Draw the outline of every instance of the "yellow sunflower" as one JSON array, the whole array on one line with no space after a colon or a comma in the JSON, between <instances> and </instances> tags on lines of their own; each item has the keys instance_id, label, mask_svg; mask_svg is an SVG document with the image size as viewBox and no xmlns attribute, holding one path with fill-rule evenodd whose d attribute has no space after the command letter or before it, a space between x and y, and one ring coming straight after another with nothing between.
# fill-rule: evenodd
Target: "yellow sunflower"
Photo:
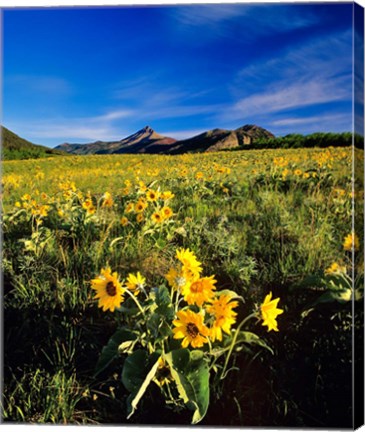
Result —
<instances>
[{"instance_id":1,"label":"yellow sunflower","mask_svg":"<svg viewBox=\"0 0 365 432\"><path fill-rule=\"evenodd\" d=\"M109 192L105 192L102 198L103 198L102 207L112 207L114 203L114 201L111 194Z\"/></svg>"},{"instance_id":2,"label":"yellow sunflower","mask_svg":"<svg viewBox=\"0 0 365 432\"><path fill-rule=\"evenodd\" d=\"M123 295L124 290L118 280L118 276L117 272L111 273L111 270L108 266L106 269L102 269L99 276L95 279L91 280L91 286L96 292L95 298L99 298L98 306L103 308L103 312L109 309L113 313L116 307L117 309L124 300Z\"/></svg>"},{"instance_id":3,"label":"yellow sunflower","mask_svg":"<svg viewBox=\"0 0 365 432\"><path fill-rule=\"evenodd\" d=\"M126 284L127 288L131 291L136 295L138 295L139 291L144 289L144 286L146 281L145 277L142 276L140 272L136 272L138 273L135 275L131 273L128 276Z\"/></svg>"},{"instance_id":4,"label":"yellow sunflower","mask_svg":"<svg viewBox=\"0 0 365 432\"><path fill-rule=\"evenodd\" d=\"M337 263L338 262L333 262L330 267L329 267L325 270L325 274L335 274L346 273L346 266L342 266Z\"/></svg>"},{"instance_id":5,"label":"yellow sunflower","mask_svg":"<svg viewBox=\"0 0 365 432\"><path fill-rule=\"evenodd\" d=\"M96 210L96 208L94 206L91 198L86 198L84 202L82 203L82 207L86 210L87 214L94 214Z\"/></svg>"},{"instance_id":6,"label":"yellow sunflower","mask_svg":"<svg viewBox=\"0 0 365 432\"><path fill-rule=\"evenodd\" d=\"M144 217L142 213L139 213L138 215L137 213L136 220L139 224L140 223L144 220Z\"/></svg>"},{"instance_id":7,"label":"yellow sunflower","mask_svg":"<svg viewBox=\"0 0 365 432\"><path fill-rule=\"evenodd\" d=\"M275 330L273 331L278 331L276 317L284 312L284 311L276 307L280 299L281 298L277 298L271 301L272 295L271 291L265 298L263 303L260 308L261 308L261 314L263 322L262 325L264 326L268 326L268 331Z\"/></svg>"},{"instance_id":8,"label":"yellow sunflower","mask_svg":"<svg viewBox=\"0 0 365 432\"><path fill-rule=\"evenodd\" d=\"M191 274L184 273L181 269L177 269L173 267L171 267L165 277L171 287L176 290L181 292L185 287L187 285L191 283L191 277L190 279Z\"/></svg>"},{"instance_id":9,"label":"yellow sunflower","mask_svg":"<svg viewBox=\"0 0 365 432\"><path fill-rule=\"evenodd\" d=\"M121 225L123 226L127 226L129 223L129 221L127 217L123 216L120 220Z\"/></svg>"},{"instance_id":10,"label":"yellow sunflower","mask_svg":"<svg viewBox=\"0 0 365 432\"><path fill-rule=\"evenodd\" d=\"M198 275L202 272L202 269L201 264L197 259L194 253L188 249L184 249L182 248L177 250L176 254L176 258L183 264L183 269L191 272Z\"/></svg>"},{"instance_id":11,"label":"yellow sunflower","mask_svg":"<svg viewBox=\"0 0 365 432\"><path fill-rule=\"evenodd\" d=\"M161 199L166 201L173 198L175 195L170 191L164 191L166 192L162 192L160 196Z\"/></svg>"},{"instance_id":12,"label":"yellow sunflower","mask_svg":"<svg viewBox=\"0 0 365 432\"><path fill-rule=\"evenodd\" d=\"M354 233L349 233L345 238L343 243L343 247L345 251L352 251L352 249L353 247L355 251L359 249L359 240L356 234Z\"/></svg>"},{"instance_id":13,"label":"yellow sunflower","mask_svg":"<svg viewBox=\"0 0 365 432\"><path fill-rule=\"evenodd\" d=\"M177 312L177 319L172 321L175 327L173 330L174 335L174 339L182 339L181 346L186 349L190 344L193 348L197 348L201 347L208 342L207 337L209 334L209 329L205 325L203 321L203 316L190 310Z\"/></svg>"},{"instance_id":14,"label":"yellow sunflower","mask_svg":"<svg viewBox=\"0 0 365 432\"><path fill-rule=\"evenodd\" d=\"M225 294L221 294L220 296L212 300L211 301L211 305L207 306L206 311L214 317L214 321L210 330L210 336L213 342L217 339L218 341L222 341L222 330L227 334L231 334L231 327L236 321L237 312L231 310L239 305L237 301L231 301L232 297Z\"/></svg>"},{"instance_id":15,"label":"yellow sunflower","mask_svg":"<svg viewBox=\"0 0 365 432\"><path fill-rule=\"evenodd\" d=\"M163 219L162 215L158 212L154 212L151 216L152 221L155 223L160 223L164 220Z\"/></svg>"},{"instance_id":16,"label":"yellow sunflower","mask_svg":"<svg viewBox=\"0 0 365 432\"><path fill-rule=\"evenodd\" d=\"M302 175L302 170L300 169L295 169L294 171L294 175L299 177L300 176Z\"/></svg>"},{"instance_id":17,"label":"yellow sunflower","mask_svg":"<svg viewBox=\"0 0 365 432\"><path fill-rule=\"evenodd\" d=\"M141 199L135 204L135 205L134 209L136 213L141 213L146 209L148 205L147 202Z\"/></svg>"},{"instance_id":18,"label":"yellow sunflower","mask_svg":"<svg viewBox=\"0 0 365 432\"><path fill-rule=\"evenodd\" d=\"M166 206L165 206L161 209L160 214L162 215L163 219L167 219L171 217L172 217L173 213L172 209L170 207Z\"/></svg>"},{"instance_id":19,"label":"yellow sunflower","mask_svg":"<svg viewBox=\"0 0 365 432\"><path fill-rule=\"evenodd\" d=\"M205 302L209 302L214 296L213 290L216 290L215 283L218 282L214 279L214 275L209 277L204 277L194 280L183 287L182 292L185 301L190 305L196 304L197 306L201 307Z\"/></svg>"},{"instance_id":20,"label":"yellow sunflower","mask_svg":"<svg viewBox=\"0 0 365 432\"><path fill-rule=\"evenodd\" d=\"M159 192L151 189L146 192L146 196L147 200L152 202L157 201L157 200L159 197Z\"/></svg>"},{"instance_id":21,"label":"yellow sunflower","mask_svg":"<svg viewBox=\"0 0 365 432\"><path fill-rule=\"evenodd\" d=\"M125 212L125 213L129 213L133 211L134 209L134 204L131 202L130 202L126 205Z\"/></svg>"}]
</instances>

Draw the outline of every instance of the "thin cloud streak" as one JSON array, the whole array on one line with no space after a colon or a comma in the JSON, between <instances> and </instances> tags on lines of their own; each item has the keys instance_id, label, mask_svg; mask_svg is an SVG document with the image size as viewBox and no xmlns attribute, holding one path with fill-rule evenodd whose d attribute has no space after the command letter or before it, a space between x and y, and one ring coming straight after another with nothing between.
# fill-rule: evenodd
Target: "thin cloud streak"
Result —
<instances>
[{"instance_id":1,"label":"thin cloud streak","mask_svg":"<svg viewBox=\"0 0 365 432\"><path fill-rule=\"evenodd\" d=\"M240 100L235 104L227 115L238 118L244 115L251 115L266 113L273 113L285 110L310 106L332 102L351 99L351 91L346 87L347 77L329 81L319 81L315 79L307 82L299 82L289 85L281 84L279 88L271 89L261 93L257 93Z\"/></svg>"},{"instance_id":2,"label":"thin cloud streak","mask_svg":"<svg viewBox=\"0 0 365 432\"><path fill-rule=\"evenodd\" d=\"M318 17L310 13L295 13L295 10L289 6L283 5L272 5L258 4L254 5L246 4L214 4L212 5L202 5L179 7L172 12L172 18L180 24L182 32L185 27L207 28L211 30L209 33L205 32L203 37L210 38L214 38L220 36L227 36L231 35L230 26L230 22L239 18L244 19L247 40L251 40L258 36L271 34L284 33L296 29L307 27L314 24L318 21Z\"/></svg>"},{"instance_id":3,"label":"thin cloud streak","mask_svg":"<svg viewBox=\"0 0 365 432\"><path fill-rule=\"evenodd\" d=\"M287 118L275 120L271 122L271 125L276 126L289 126L298 125L315 124L319 124L323 122L335 122L344 123L348 122L348 118L346 114L340 113L342 114L335 114L333 115L321 116L301 117Z\"/></svg>"},{"instance_id":4,"label":"thin cloud streak","mask_svg":"<svg viewBox=\"0 0 365 432\"><path fill-rule=\"evenodd\" d=\"M268 126L273 133L277 135L284 135L289 133L293 133L293 129L295 126L295 133L302 133L307 134L317 132L349 132L352 130L351 119L346 113L337 113L332 115L316 116L312 116L304 118L286 118L272 121L268 123Z\"/></svg>"}]
</instances>

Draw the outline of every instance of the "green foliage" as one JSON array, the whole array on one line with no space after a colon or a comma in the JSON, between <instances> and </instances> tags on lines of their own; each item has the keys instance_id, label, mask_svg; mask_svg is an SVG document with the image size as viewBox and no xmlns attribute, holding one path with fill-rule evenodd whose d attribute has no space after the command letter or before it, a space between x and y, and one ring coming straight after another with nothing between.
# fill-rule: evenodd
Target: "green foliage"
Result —
<instances>
[{"instance_id":1,"label":"green foliage","mask_svg":"<svg viewBox=\"0 0 365 432\"><path fill-rule=\"evenodd\" d=\"M192 420L192 425L200 422L206 414L209 404L209 396L210 392L209 385L209 369L207 360L204 356L203 352L199 350L190 351L186 349L178 349L170 352L165 357L171 369L171 373L176 383L178 391L185 404L187 404L194 412Z\"/></svg>"},{"instance_id":2,"label":"green foliage","mask_svg":"<svg viewBox=\"0 0 365 432\"><path fill-rule=\"evenodd\" d=\"M34 144L20 137L12 132L6 128L2 126L1 129L2 153L2 158L5 160L13 160L36 159L54 156L59 155L65 155L65 153L61 151L54 150L43 146Z\"/></svg>"},{"instance_id":3,"label":"green foliage","mask_svg":"<svg viewBox=\"0 0 365 432\"><path fill-rule=\"evenodd\" d=\"M99 374L112 363L115 359L119 357L121 353L129 351L135 342L138 335L130 330L123 328L119 328L109 340L107 344L103 349L100 356L95 369L95 377Z\"/></svg>"},{"instance_id":4,"label":"green foliage","mask_svg":"<svg viewBox=\"0 0 365 432\"><path fill-rule=\"evenodd\" d=\"M318 132L306 135L290 133L284 136L270 137L264 136L258 137L250 144L242 144L237 148L223 150L229 152L233 152L241 150L266 149L287 149L310 148L317 147L321 148L332 147L343 147L355 145L358 149L364 149L364 137L358 134L353 135L351 132L336 133L328 132Z\"/></svg>"},{"instance_id":5,"label":"green foliage","mask_svg":"<svg viewBox=\"0 0 365 432\"><path fill-rule=\"evenodd\" d=\"M343 147L352 145L353 136L351 132L347 132L343 133L315 133L307 135L295 134L289 134L282 137L268 138L260 138L256 140L248 147L257 149L262 148L275 148L279 149L320 147L322 148L331 146L336 147Z\"/></svg>"}]
</instances>

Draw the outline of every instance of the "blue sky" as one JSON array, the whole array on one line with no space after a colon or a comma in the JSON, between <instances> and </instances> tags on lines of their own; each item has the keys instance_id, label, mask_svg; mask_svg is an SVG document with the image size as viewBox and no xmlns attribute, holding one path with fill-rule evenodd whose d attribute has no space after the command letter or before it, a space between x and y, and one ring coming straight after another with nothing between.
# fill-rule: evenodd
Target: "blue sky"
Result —
<instances>
[{"instance_id":1,"label":"blue sky","mask_svg":"<svg viewBox=\"0 0 365 432\"><path fill-rule=\"evenodd\" d=\"M352 127L352 4L271 4L233 4L127 7L3 9L3 124L19 135L33 142L52 147L63 142L85 142L120 139L134 132L148 124L161 134L181 139L215 127L231 129L250 123L259 125L278 135L295 132L304 134L319 131L350 131Z\"/></svg>"}]
</instances>

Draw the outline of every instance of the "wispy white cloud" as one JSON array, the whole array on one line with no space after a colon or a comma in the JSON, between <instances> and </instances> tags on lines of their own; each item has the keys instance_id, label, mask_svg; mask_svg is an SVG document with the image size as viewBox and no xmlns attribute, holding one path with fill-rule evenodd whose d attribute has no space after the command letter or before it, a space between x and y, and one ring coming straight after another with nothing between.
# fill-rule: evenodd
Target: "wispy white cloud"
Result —
<instances>
[{"instance_id":1,"label":"wispy white cloud","mask_svg":"<svg viewBox=\"0 0 365 432\"><path fill-rule=\"evenodd\" d=\"M279 123L270 122L273 125L283 127L285 121L287 126L296 126L314 123L314 116L323 118L324 124L332 130L338 126L337 119L330 114L334 103L347 103L349 107L352 97L351 52L351 32L347 31L336 35L330 35L326 38L313 38L295 46L291 46L291 49L266 58L249 65L239 71L229 87L233 102L217 117L224 121L240 119L240 121L256 119L276 119ZM290 114L286 120L281 119L283 112L293 112L301 108L311 109L311 114L299 119L297 115ZM351 108L341 116L345 119L343 125L348 125L351 118Z\"/></svg>"},{"instance_id":2,"label":"wispy white cloud","mask_svg":"<svg viewBox=\"0 0 365 432\"><path fill-rule=\"evenodd\" d=\"M102 115L93 117L89 119L88 120L88 121L95 122L106 122L116 120L123 118L130 117L136 114L134 110L126 109L122 110L114 110Z\"/></svg>"},{"instance_id":3,"label":"wispy white cloud","mask_svg":"<svg viewBox=\"0 0 365 432\"><path fill-rule=\"evenodd\" d=\"M120 126L118 120L131 117L136 114L132 110L124 109L111 110L102 115L87 117L52 117L40 120L32 120L28 119L21 122L9 122L8 127L25 137L29 139L48 139L59 140L62 142L71 140L74 141L81 140L85 141L108 140L117 140L125 136L125 132Z\"/></svg>"},{"instance_id":4,"label":"wispy white cloud","mask_svg":"<svg viewBox=\"0 0 365 432\"><path fill-rule=\"evenodd\" d=\"M283 33L312 25L318 21L319 17L314 15L307 9L296 10L289 5L271 4L272 5L263 4L237 4L220 4L185 6L180 6L173 10L172 17L180 26L183 31L188 27L198 29L202 39L210 39L225 36L232 37L232 29L231 25L234 20L241 19L241 24L246 28L245 37L247 41L252 41L255 37L265 35ZM204 31L200 31L203 27Z\"/></svg>"},{"instance_id":5,"label":"wispy white cloud","mask_svg":"<svg viewBox=\"0 0 365 432\"><path fill-rule=\"evenodd\" d=\"M306 125L310 124L311 125L317 125L330 122L331 123L335 122L349 125L348 116L344 113L338 113L336 114L320 116L322 115L315 116L301 117L287 117L271 121L271 125L276 126L287 126Z\"/></svg>"},{"instance_id":6,"label":"wispy white cloud","mask_svg":"<svg viewBox=\"0 0 365 432\"><path fill-rule=\"evenodd\" d=\"M197 90L188 89L177 86L166 86L162 77L142 77L136 79L120 82L112 91L112 97L134 107L133 112L141 119L147 121L174 118L182 118L197 115L217 113L222 108L222 104L215 103L211 104L207 103L198 103L203 100L206 95L215 90L201 88Z\"/></svg>"},{"instance_id":7,"label":"wispy white cloud","mask_svg":"<svg viewBox=\"0 0 365 432\"><path fill-rule=\"evenodd\" d=\"M351 88L346 87L349 77L346 76L330 80L323 80L313 79L306 81L298 80L294 83L280 83L261 92L243 98L233 105L229 113L225 114L233 117L238 118L243 116L277 112L289 109L293 109L349 99L351 98Z\"/></svg>"},{"instance_id":8,"label":"wispy white cloud","mask_svg":"<svg viewBox=\"0 0 365 432\"><path fill-rule=\"evenodd\" d=\"M342 33L319 38L314 38L296 46L290 46L290 49L285 49L280 52L276 52L274 56L257 61L246 66L237 73L234 84L236 87L248 83L251 85L258 83L263 83L267 85L278 80L291 80L320 77L333 77L344 72L348 73L351 72L352 41L352 31L346 31Z\"/></svg>"},{"instance_id":9,"label":"wispy white cloud","mask_svg":"<svg viewBox=\"0 0 365 432\"><path fill-rule=\"evenodd\" d=\"M27 129L27 135L29 138L36 137L50 139L48 138L56 139L60 139L60 141L71 140L88 140L92 141L101 140L112 140L121 138L116 131L109 127L91 126L73 125L68 121L55 124L49 121L46 123L30 125Z\"/></svg>"},{"instance_id":10,"label":"wispy white cloud","mask_svg":"<svg viewBox=\"0 0 365 432\"><path fill-rule=\"evenodd\" d=\"M249 13L250 6L242 6L231 4L214 4L210 5L181 6L173 10L174 19L182 24L190 26L195 26L210 25L225 21L245 15Z\"/></svg>"}]
</instances>

